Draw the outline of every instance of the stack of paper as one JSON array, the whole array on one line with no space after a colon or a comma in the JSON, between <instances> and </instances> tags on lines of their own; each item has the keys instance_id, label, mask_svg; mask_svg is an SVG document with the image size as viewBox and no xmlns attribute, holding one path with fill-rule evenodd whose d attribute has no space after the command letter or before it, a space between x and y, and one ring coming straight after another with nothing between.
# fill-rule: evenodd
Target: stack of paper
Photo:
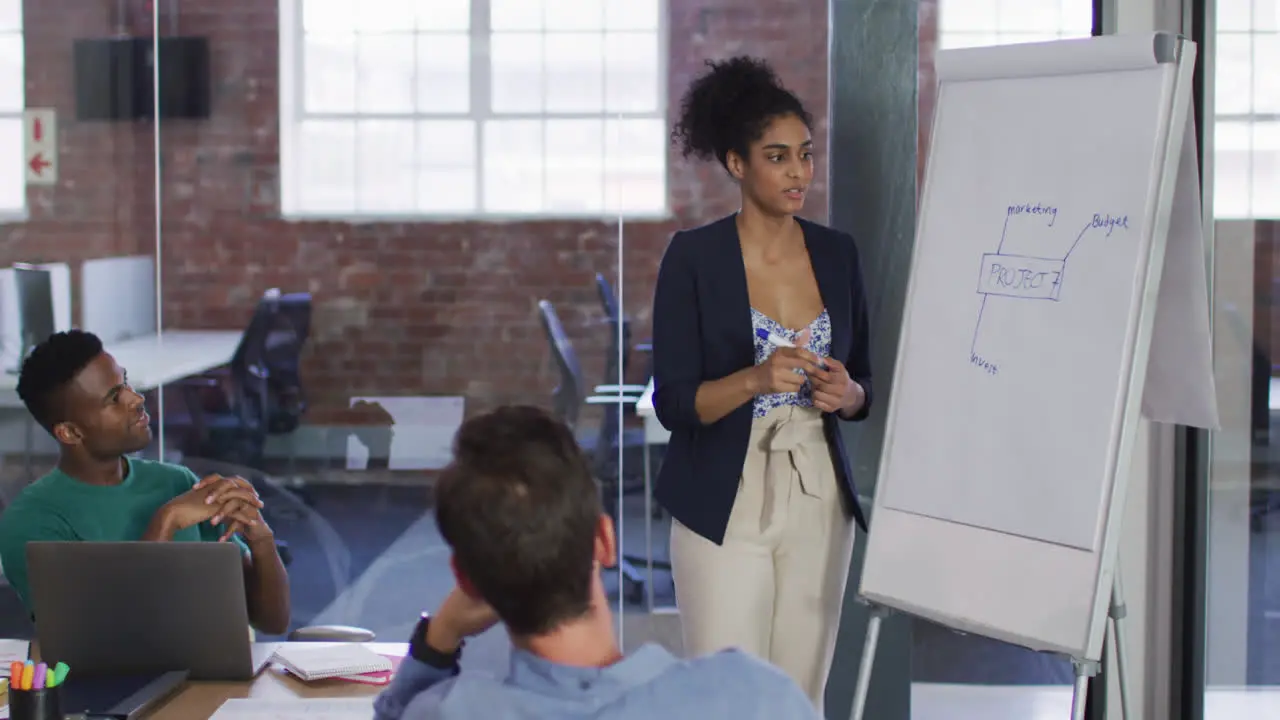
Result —
<instances>
[{"instance_id":1,"label":"stack of paper","mask_svg":"<svg viewBox=\"0 0 1280 720\"><path fill-rule=\"evenodd\" d=\"M369 720L373 713L373 697L359 698L319 699L230 699L225 702L209 720Z\"/></svg>"},{"instance_id":2,"label":"stack of paper","mask_svg":"<svg viewBox=\"0 0 1280 720\"><path fill-rule=\"evenodd\" d=\"M297 677L307 682L330 678L359 679L362 675L385 674L387 678L392 669L392 661L388 658L378 654L361 644L345 643L330 645L310 645L303 643L282 645L276 651L272 659Z\"/></svg>"}]
</instances>

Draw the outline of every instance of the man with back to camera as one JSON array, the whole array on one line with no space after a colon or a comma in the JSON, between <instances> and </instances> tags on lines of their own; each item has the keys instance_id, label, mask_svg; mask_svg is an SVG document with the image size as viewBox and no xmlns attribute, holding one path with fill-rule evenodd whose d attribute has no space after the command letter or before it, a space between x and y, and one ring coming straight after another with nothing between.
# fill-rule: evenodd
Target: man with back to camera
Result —
<instances>
[{"instance_id":1,"label":"man with back to camera","mask_svg":"<svg viewBox=\"0 0 1280 720\"><path fill-rule=\"evenodd\" d=\"M602 508L599 492L585 458L570 430L543 410L530 407L504 407L465 421L454 440L454 458L435 485L436 517L440 532L452 550L451 565L457 584L433 616L424 616L410 638L410 651L390 685L375 701L375 720L512 720L539 717L560 720L820 720L811 700L781 671L736 649L683 661L652 643L625 657L618 648L600 570L616 559L614 526ZM458 670L463 640L500 622L505 624L514 645L506 678Z\"/></svg>"},{"instance_id":2,"label":"man with back to camera","mask_svg":"<svg viewBox=\"0 0 1280 720\"><path fill-rule=\"evenodd\" d=\"M35 348L22 364L17 391L32 416L59 443L59 459L54 469L21 491L0 517L0 563L9 582L31 612L25 545L31 541L230 541L240 546L244 564L248 613L253 628L270 635L286 632L290 616L288 577L275 546L274 535L260 514L262 503L247 480L214 475L201 479L185 467L128 456L149 446L152 435L143 397L130 386L125 372L92 333L74 330L55 334Z\"/></svg>"}]
</instances>

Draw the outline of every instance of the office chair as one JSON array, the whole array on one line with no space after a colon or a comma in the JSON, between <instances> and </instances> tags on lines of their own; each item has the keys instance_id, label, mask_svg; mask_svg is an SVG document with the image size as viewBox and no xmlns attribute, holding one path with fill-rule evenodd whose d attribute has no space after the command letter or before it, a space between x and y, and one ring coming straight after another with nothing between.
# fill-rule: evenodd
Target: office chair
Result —
<instances>
[{"instance_id":1,"label":"office chair","mask_svg":"<svg viewBox=\"0 0 1280 720\"><path fill-rule=\"evenodd\" d=\"M633 350L645 355L645 368L642 383L633 385L621 385L624 393L643 394L653 375L651 342L631 345L631 319L622 313L612 286L602 273L597 273L595 277L599 298L610 331L609 348L605 371L605 383L618 382L619 355L622 363L622 378L630 377L630 361ZM662 518L663 509L655 502L651 506L650 515L654 520ZM651 445L643 451L653 454L661 454L666 448ZM624 416L635 416L636 406L632 404L624 407Z\"/></svg>"},{"instance_id":2,"label":"office chair","mask_svg":"<svg viewBox=\"0 0 1280 720\"><path fill-rule=\"evenodd\" d=\"M589 459L601 490L602 501L606 511L616 523L620 512L619 490L624 496L643 492L644 482L628 484L618 463L619 441L624 452L643 452L645 446L643 429L629 429L619 432L618 407L634 406L640 395L622 394L615 389L609 393L587 395L578 357L552 304L545 299L538 302L540 320L559 375L559 383L553 392L552 405L558 417L576 432L581 409L586 405L604 405L604 418L595 436L577 437ZM639 604L643 600L645 581L638 567L651 565L657 569L670 570L670 564L645 557L623 554L618 559L617 569L622 580L622 591L630 603Z\"/></svg>"},{"instance_id":3,"label":"office chair","mask_svg":"<svg viewBox=\"0 0 1280 720\"><path fill-rule=\"evenodd\" d=\"M288 438L287 474L292 480L297 478L295 436L309 407L300 371L302 351L309 337L312 309L312 299L310 293L287 293L279 296L276 302L277 313L286 321L277 329L267 333L265 345L265 364L268 370L267 383L271 400L267 405L266 430L268 436L282 435ZM289 487L309 504L312 500L301 483L296 483Z\"/></svg>"},{"instance_id":4,"label":"office chair","mask_svg":"<svg viewBox=\"0 0 1280 720\"><path fill-rule=\"evenodd\" d=\"M265 446L269 435L290 433L300 425L306 402L298 371L302 346L309 331L310 297L306 294L281 295L278 291L268 291L259 302L231 361L225 370L185 379L175 383L182 395L185 407L183 412L165 412L166 429L178 438L177 444L185 455L258 471L250 479L263 495L278 489L264 480ZM290 556L287 542L280 540L281 555L287 560ZM304 493L293 490L304 501L311 501Z\"/></svg>"},{"instance_id":5,"label":"office chair","mask_svg":"<svg viewBox=\"0 0 1280 720\"><path fill-rule=\"evenodd\" d=\"M300 374L301 353L309 333L311 306L309 293L281 294L277 291L268 291L259 302L227 369L178 382L186 405L186 413L166 414L166 424L186 429L186 453L260 469L265 463L265 445L269 436L291 434L300 426L308 405ZM291 447L289 463L291 472L295 461Z\"/></svg>"},{"instance_id":6,"label":"office chair","mask_svg":"<svg viewBox=\"0 0 1280 720\"><path fill-rule=\"evenodd\" d=\"M602 273L597 273L595 277L601 307L611 332L610 349L606 362L605 375L605 383L619 383L618 363L621 355L623 381L631 376L630 362L632 351L643 353L646 357L645 372L641 382L637 385L627 385L628 388L639 388L634 391L642 394L652 374L652 342L646 342L632 345L631 318L623 315L612 285ZM619 333L619 323L621 323L621 333Z\"/></svg>"}]
</instances>

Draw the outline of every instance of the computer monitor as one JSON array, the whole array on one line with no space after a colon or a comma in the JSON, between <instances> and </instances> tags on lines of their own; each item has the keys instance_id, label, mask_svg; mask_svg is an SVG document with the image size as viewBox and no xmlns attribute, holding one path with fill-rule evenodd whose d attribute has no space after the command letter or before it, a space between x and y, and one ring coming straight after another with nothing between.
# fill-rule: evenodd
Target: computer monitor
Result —
<instances>
[{"instance_id":1,"label":"computer monitor","mask_svg":"<svg viewBox=\"0 0 1280 720\"><path fill-rule=\"evenodd\" d=\"M25 264L14 264L14 268L18 305L20 344L20 361L28 355L34 347L48 339L56 330L51 274L48 270Z\"/></svg>"}]
</instances>

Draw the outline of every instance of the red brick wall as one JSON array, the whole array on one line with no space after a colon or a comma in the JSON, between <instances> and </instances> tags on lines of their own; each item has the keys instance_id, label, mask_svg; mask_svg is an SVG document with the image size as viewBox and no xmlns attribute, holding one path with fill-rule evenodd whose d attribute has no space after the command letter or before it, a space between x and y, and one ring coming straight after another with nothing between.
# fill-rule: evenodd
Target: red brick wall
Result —
<instances>
[{"instance_id":1,"label":"red brick wall","mask_svg":"<svg viewBox=\"0 0 1280 720\"><path fill-rule=\"evenodd\" d=\"M466 394L472 407L513 400L545 401L552 383L534 303L544 297L555 303L593 381L602 370L605 329L591 323L600 313L592 276L601 271L616 282L618 231L613 223L551 221L493 224L285 222L278 217L277 0L186 0L178 3L159 2L162 31L211 38L214 78L214 117L204 121L167 121L161 126L164 326L171 328L241 327L263 289L310 290L316 299L313 335L304 370L315 409L310 422L335 421L354 394ZM78 274L78 260L124 253L155 251L151 123L76 123L72 95L71 48L74 37L107 37L121 26L149 36L151 1L123 0L128 16L116 19L114 0L26 0L27 105L58 108L61 175L57 187L30 189L31 222L0 227L0 261L70 261ZM827 0L671 0L670 5L669 75L672 106L705 59L743 52L768 57L817 116L816 140L823 148L826 136ZM673 154L669 179L676 217L667 222L627 223L625 230L625 309L644 327L658 261L672 229L716 218L736 207L736 190L717 166L692 166ZM807 215L826 218L825 181L814 188Z\"/></svg>"},{"instance_id":2,"label":"red brick wall","mask_svg":"<svg viewBox=\"0 0 1280 720\"><path fill-rule=\"evenodd\" d=\"M60 183L55 188L32 188L28 193L32 221L15 225L0 225L0 261L72 261L143 250L154 238L150 182L143 188L137 180L144 175L138 163L150 164L152 139L148 131L126 124L79 125L73 122L71 38L108 36L114 23L109 13L112 3L71 0L32 0L24 4L26 51L26 98L28 107L56 107L59 111Z\"/></svg>"}]
</instances>

